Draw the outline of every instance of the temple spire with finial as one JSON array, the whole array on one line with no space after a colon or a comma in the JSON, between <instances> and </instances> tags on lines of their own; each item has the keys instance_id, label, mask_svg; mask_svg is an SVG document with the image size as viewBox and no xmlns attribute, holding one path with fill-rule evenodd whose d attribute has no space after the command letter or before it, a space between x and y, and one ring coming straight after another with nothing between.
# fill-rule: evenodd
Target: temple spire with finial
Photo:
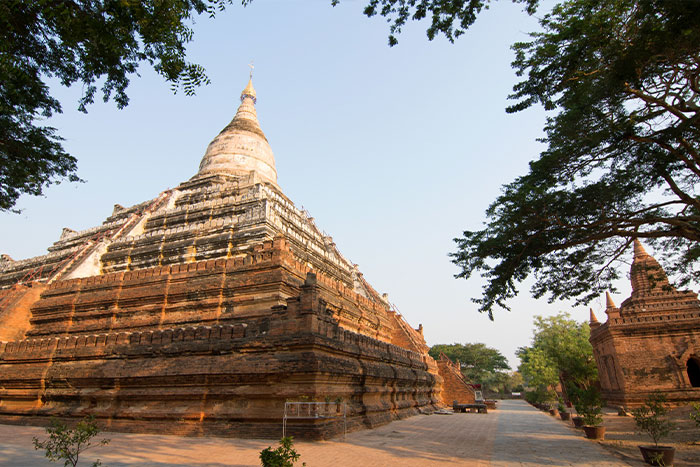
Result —
<instances>
[{"instance_id":1,"label":"temple spire with finial","mask_svg":"<svg viewBox=\"0 0 700 467\"><path fill-rule=\"evenodd\" d=\"M619 311L612 298L609 292L606 291L606 307L605 311L608 316L608 319L613 318L617 318L620 316Z\"/></svg>"},{"instance_id":2,"label":"temple spire with finial","mask_svg":"<svg viewBox=\"0 0 700 467\"><path fill-rule=\"evenodd\" d=\"M254 173L263 181L277 184L277 177L274 156L267 140L260 127L255 106L256 102L256 94L252 81L252 71L254 67L251 62L251 69L248 83L241 94L241 104L232 120L210 143L200 164L200 168L195 178L200 178L218 175L245 176Z\"/></svg>"},{"instance_id":3,"label":"temple spire with finial","mask_svg":"<svg viewBox=\"0 0 700 467\"><path fill-rule=\"evenodd\" d=\"M592 308L589 308L589 325L592 329L597 327L601 325L601 324L598 320Z\"/></svg>"},{"instance_id":4,"label":"temple spire with finial","mask_svg":"<svg viewBox=\"0 0 700 467\"><path fill-rule=\"evenodd\" d=\"M606 308L608 309L612 308L616 308L616 306L609 292L606 291Z\"/></svg>"},{"instance_id":5,"label":"temple spire with finial","mask_svg":"<svg viewBox=\"0 0 700 467\"><path fill-rule=\"evenodd\" d=\"M676 290L671 287L667 276L663 269L653 256L647 253L639 240L635 238L633 244L634 257L630 272L630 277L632 288L632 295L637 296L671 290Z\"/></svg>"},{"instance_id":6,"label":"temple spire with finial","mask_svg":"<svg viewBox=\"0 0 700 467\"><path fill-rule=\"evenodd\" d=\"M633 242L633 247L634 257L635 259L640 258L644 256L649 256L648 254L641 243L636 237Z\"/></svg>"},{"instance_id":7,"label":"temple spire with finial","mask_svg":"<svg viewBox=\"0 0 700 467\"><path fill-rule=\"evenodd\" d=\"M242 103L246 97L252 98L253 103L257 103L256 94L255 90L253 86L252 80L254 67L252 60L248 66L250 67L249 80L248 84L242 92L240 98Z\"/></svg>"}]
</instances>

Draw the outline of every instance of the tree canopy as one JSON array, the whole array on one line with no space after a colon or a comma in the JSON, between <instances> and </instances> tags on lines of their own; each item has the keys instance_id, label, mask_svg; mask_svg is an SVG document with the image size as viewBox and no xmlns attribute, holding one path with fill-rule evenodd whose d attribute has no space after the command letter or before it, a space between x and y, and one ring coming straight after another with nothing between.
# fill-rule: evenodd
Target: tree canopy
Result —
<instances>
[{"instance_id":1,"label":"tree canopy","mask_svg":"<svg viewBox=\"0 0 700 467\"><path fill-rule=\"evenodd\" d=\"M700 278L695 265L700 255L700 199L696 190L700 176L700 1L635 0L568 0L559 2L540 21L542 31L531 34L531 41L514 44L516 74L525 78L515 86L511 98L516 102L506 110L513 113L538 104L552 112L545 127L547 149L530 164L529 172L503 187L503 192L486 211L488 219L483 230L467 230L456 241L457 249L451 256L462 271L456 276L465 279L478 272L487 280L481 297L473 300L492 318L495 305L508 309L507 301L518 293L518 284L532 274L536 279L532 292L535 298L576 299L577 304L587 303L607 289L614 290L613 281L619 278L620 260L635 238L643 238L663 252L668 272L675 274L681 286ZM396 35L408 20L429 19L428 38L442 33L451 41L460 36L491 3L487 0L371 0L365 10L366 15L382 15L391 23L389 43L396 44ZM537 10L538 0L516 0L531 14Z\"/></svg>"},{"instance_id":2,"label":"tree canopy","mask_svg":"<svg viewBox=\"0 0 700 467\"><path fill-rule=\"evenodd\" d=\"M407 21L412 20L418 21L429 18L430 24L427 30L427 36L431 41L441 33L451 42L465 33L468 28L475 22L479 13L483 10L488 8L492 0L370 0L364 10L365 14L370 17L377 15L385 17L390 24L389 46L395 46L398 42L397 36ZM535 13L539 0L511 0L515 3L525 4L525 10L530 14ZM338 4L341 0L332 0L333 5Z\"/></svg>"},{"instance_id":3,"label":"tree canopy","mask_svg":"<svg viewBox=\"0 0 700 467\"><path fill-rule=\"evenodd\" d=\"M612 286L618 275L619 260L634 238L646 238L666 254L666 263L682 285L700 278L700 272L693 268L700 255L700 199L696 191L700 177L700 2L655 0L568 0L558 3L540 21L542 32L531 33L531 41L514 44L516 56L513 66L525 79L516 85L510 98L517 102L506 110L514 113L537 104L554 113L545 125L547 149L530 164L529 172L503 187L503 193L488 208L485 228L465 231L456 241L458 250L451 255L461 271L457 276L465 279L478 272L487 279L482 296L474 300L493 319L494 305L509 309L506 302L518 293L518 284L533 273L537 279L531 291L536 298L574 299L585 304ZM441 32L451 41L463 34L490 0L371 0L365 14L386 16L391 23L390 44L396 43L395 35L408 20L432 19L427 31L430 40ZM531 15L538 7L538 0L517 0Z\"/></svg>"},{"instance_id":4,"label":"tree canopy","mask_svg":"<svg viewBox=\"0 0 700 467\"><path fill-rule=\"evenodd\" d=\"M536 316L534 320L534 332L531 346L520 348L517 353L521 361L519 370L528 385L532 387L546 388L561 383L564 388L570 391L572 388L585 389L592 387L598 379L597 367L593 355L592 347L589 341L590 331L588 323L579 323L572 319L568 313L560 313L554 316L548 317Z\"/></svg>"},{"instance_id":5,"label":"tree canopy","mask_svg":"<svg viewBox=\"0 0 700 467\"><path fill-rule=\"evenodd\" d=\"M694 266L700 256L700 199L696 191L700 174L700 2L656 0L564 0L540 20L542 31L532 34L529 42L514 44L516 73L524 79L513 88L511 113L539 104L552 113L545 127L547 149L529 165L529 172L503 187L503 193L488 208L485 228L462 232L451 258L460 269L459 278L480 274L487 280L481 297L474 300L492 319L494 306L506 307L523 280L533 274L536 280L531 292L536 298L573 299L585 304L608 288L620 277L619 262L634 238L644 238L665 254L660 258L681 286L700 278ZM52 96L46 80L55 78L64 85L81 84L85 90L78 107L84 112L98 93L122 107L128 104L126 87L142 62L149 64L174 87L189 94L207 79L201 66L186 61L185 46L193 37L188 24L194 15L215 13L231 0L81 0L51 1L10 0L0 3L0 210L11 210L22 193L40 195L45 187L62 179L78 180L75 158L65 152L55 128L45 125L43 120L61 111L61 104ZM365 15L382 15L391 24L389 41L392 46L406 21L427 19L429 39L441 34L454 42L490 4L492 0L367 0ZM516 0L530 15L536 11L539 0Z\"/></svg>"},{"instance_id":6,"label":"tree canopy","mask_svg":"<svg viewBox=\"0 0 700 467\"><path fill-rule=\"evenodd\" d=\"M497 349L491 348L482 343L472 343L460 344L457 343L453 344L440 344L430 347L429 354L437 360L442 352L453 361L459 361L462 372L468 380L474 383L485 383L494 380L494 375L510 369L506 359Z\"/></svg>"},{"instance_id":7,"label":"tree canopy","mask_svg":"<svg viewBox=\"0 0 700 467\"><path fill-rule=\"evenodd\" d=\"M547 149L531 164L529 172L504 187L503 192L487 210L488 221L484 230L464 231L452 260L462 269L458 277L468 278L477 271L488 279L482 297L475 300L491 317L494 304L507 308L505 301L517 293L516 284L532 273L537 277L532 292L536 298L548 295L550 300L576 298L578 303L586 303L612 287L612 281L619 277L617 261L635 238L645 238L663 251L671 272L679 275L681 285L700 277L693 265L700 255L700 199L696 190L700 177L700 2L643 0L571 0L558 5L540 21L544 32L531 34L533 41L514 44L516 56L513 66L525 80L516 85L510 98L518 102L506 110L513 113L539 103L557 114L548 118L545 126Z\"/></svg>"},{"instance_id":8,"label":"tree canopy","mask_svg":"<svg viewBox=\"0 0 700 467\"><path fill-rule=\"evenodd\" d=\"M559 381L559 376L556 364L542 349L531 347L521 347L516 354L520 358L521 363L518 368L519 372L523 375L524 382L530 387L537 388L546 388L556 386Z\"/></svg>"},{"instance_id":9,"label":"tree canopy","mask_svg":"<svg viewBox=\"0 0 700 467\"><path fill-rule=\"evenodd\" d=\"M62 110L61 104L52 94L46 80L55 78L64 86L79 84L83 86L83 94L78 104L79 110L86 112L98 92L98 81L103 101L113 99L120 109L128 104L127 86L141 63L149 64L170 83L174 91L181 89L187 94L192 94L197 86L209 82L202 67L186 60L186 44L192 40L192 31L188 25L194 15L205 14L212 16L231 0L145 0L133 1L111 0L67 0L58 2L43 0L7 0L0 3L0 211L12 210L21 194L40 195L47 186L63 179L78 181L76 159L65 151L56 129L44 124L45 119Z\"/></svg>"},{"instance_id":10,"label":"tree canopy","mask_svg":"<svg viewBox=\"0 0 700 467\"><path fill-rule=\"evenodd\" d=\"M502 372L495 373L492 379L486 383L490 391L500 394L509 394L513 392L522 392L524 389L524 380L520 372L516 371L512 371L504 373Z\"/></svg>"}]
</instances>

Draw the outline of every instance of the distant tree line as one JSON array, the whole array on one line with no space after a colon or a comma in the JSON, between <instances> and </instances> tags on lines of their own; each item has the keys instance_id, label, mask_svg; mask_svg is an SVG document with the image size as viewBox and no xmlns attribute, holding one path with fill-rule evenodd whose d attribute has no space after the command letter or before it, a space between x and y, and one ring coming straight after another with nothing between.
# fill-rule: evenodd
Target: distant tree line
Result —
<instances>
[{"instance_id":1,"label":"distant tree line","mask_svg":"<svg viewBox=\"0 0 700 467\"><path fill-rule=\"evenodd\" d=\"M436 361L442 353L454 362L459 362L461 372L471 384L481 384L483 389L493 393L507 393L522 390L522 378L519 373L510 371L510 367L505 357L497 349L491 348L482 343L468 343L462 344L457 343L453 344L439 344L431 347L429 353Z\"/></svg>"}]
</instances>

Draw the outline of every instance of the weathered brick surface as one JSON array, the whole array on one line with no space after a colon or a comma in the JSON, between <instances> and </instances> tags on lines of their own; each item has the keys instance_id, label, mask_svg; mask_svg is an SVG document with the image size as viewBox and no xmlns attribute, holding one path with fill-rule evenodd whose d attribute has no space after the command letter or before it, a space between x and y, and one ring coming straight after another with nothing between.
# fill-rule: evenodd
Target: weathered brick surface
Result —
<instances>
[{"instance_id":1,"label":"weathered brick surface","mask_svg":"<svg viewBox=\"0 0 700 467\"><path fill-rule=\"evenodd\" d=\"M475 402L475 393L472 387L462 374L458 362L452 362L446 355L441 354L437 362L440 376L443 378L441 396L443 404L450 406L455 402L462 404L469 404Z\"/></svg>"},{"instance_id":2,"label":"weathered brick surface","mask_svg":"<svg viewBox=\"0 0 700 467\"><path fill-rule=\"evenodd\" d=\"M27 285L16 285L9 289L6 289L0 296L0 341L9 341L23 339L30 328L29 320L31 315L30 307L39 299L40 293L46 289L45 285L34 282Z\"/></svg>"},{"instance_id":3,"label":"weathered brick surface","mask_svg":"<svg viewBox=\"0 0 700 467\"><path fill-rule=\"evenodd\" d=\"M338 326L337 310L344 310L351 316L368 316L367 302L347 291L339 292L323 275L300 276L303 269L284 262L294 261L282 254L269 255L261 248L259 261L212 261L188 264L186 268L174 267L52 283L33 308L32 331L26 340L5 343L0 352L0 421L30 424L36 417L93 415L108 420L112 429L247 437L276 436L285 400L311 397L320 400L341 398L349 404L348 429L376 426L438 405L441 378L426 365L426 356L379 339L376 322L370 337ZM335 419L290 422L290 433L307 437L329 437L342 428ZM250 288L266 296L257 312L245 307L239 314L237 301L219 298L224 290L233 291L231 297L248 296ZM173 283L192 284L179 290Z\"/></svg>"},{"instance_id":4,"label":"weathered brick surface","mask_svg":"<svg viewBox=\"0 0 700 467\"><path fill-rule=\"evenodd\" d=\"M663 393L670 402L700 400L700 387L693 387L688 374L688 361L700 357L700 303L695 293L688 291L678 291L671 287L661 266L636 243L635 256L631 271L633 294L617 308L609 298L606 312L609 320L602 325L596 321L591 321L591 339L604 397L609 404L633 407L639 405L655 391Z\"/></svg>"}]
</instances>

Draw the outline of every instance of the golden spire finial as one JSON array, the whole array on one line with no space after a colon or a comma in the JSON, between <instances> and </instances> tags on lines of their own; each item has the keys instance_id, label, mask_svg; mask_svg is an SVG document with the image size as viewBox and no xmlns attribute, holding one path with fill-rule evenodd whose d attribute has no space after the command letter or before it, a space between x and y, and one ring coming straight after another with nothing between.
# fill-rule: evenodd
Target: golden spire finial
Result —
<instances>
[{"instance_id":1,"label":"golden spire finial","mask_svg":"<svg viewBox=\"0 0 700 467\"><path fill-rule=\"evenodd\" d=\"M255 104L257 102L256 97L256 93L253 86L252 81L253 72L254 68L253 61L248 65L250 68L249 81L246 87L243 91L240 97L242 102L247 97L251 98Z\"/></svg>"}]
</instances>

